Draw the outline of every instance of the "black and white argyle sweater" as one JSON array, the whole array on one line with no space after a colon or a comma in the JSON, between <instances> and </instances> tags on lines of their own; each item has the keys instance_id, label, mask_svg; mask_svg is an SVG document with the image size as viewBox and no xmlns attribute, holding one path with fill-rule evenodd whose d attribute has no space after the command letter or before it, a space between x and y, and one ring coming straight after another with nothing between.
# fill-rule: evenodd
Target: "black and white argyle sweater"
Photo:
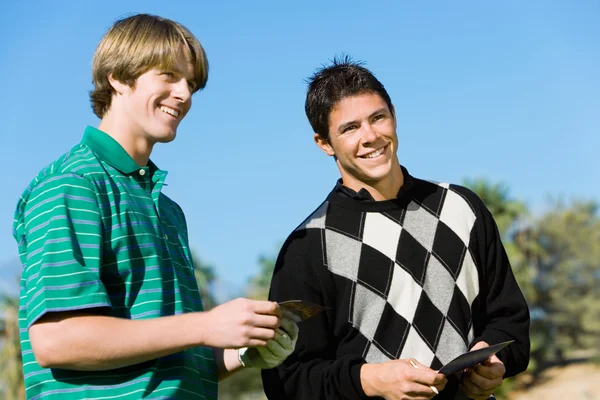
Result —
<instances>
[{"instance_id":1,"label":"black and white argyle sweater","mask_svg":"<svg viewBox=\"0 0 600 400\"><path fill-rule=\"evenodd\" d=\"M378 363L393 359L414 358L436 370L480 341L492 344L511 339L517 341L498 354L505 365L509 377L527 368L529 355L529 311L512 272L492 216L474 193L460 186L432 183L414 178L403 168L405 181L396 199L375 202L364 189L357 194L339 183L326 199L287 239L278 257L271 286L270 299L278 301L297 299L307 300L328 307L327 311L300 324L300 333L295 352L277 369L263 371L264 388L269 399L367 399L360 382L360 367L365 363ZM456 399L458 380L454 377L436 399Z\"/></svg>"}]
</instances>

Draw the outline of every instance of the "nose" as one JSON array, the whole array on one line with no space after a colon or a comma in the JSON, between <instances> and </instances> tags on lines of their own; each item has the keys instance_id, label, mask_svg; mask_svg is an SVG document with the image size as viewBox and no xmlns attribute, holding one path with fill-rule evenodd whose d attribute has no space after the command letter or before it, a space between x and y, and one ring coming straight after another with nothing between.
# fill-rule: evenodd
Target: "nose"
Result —
<instances>
[{"instance_id":1,"label":"nose","mask_svg":"<svg viewBox=\"0 0 600 400\"><path fill-rule=\"evenodd\" d=\"M187 80L182 78L178 81L174 83L174 87L173 92L174 97L183 103L188 102L191 97L191 91L189 86Z\"/></svg>"},{"instance_id":2,"label":"nose","mask_svg":"<svg viewBox=\"0 0 600 400\"><path fill-rule=\"evenodd\" d=\"M380 136L380 134L374 129L370 123L366 123L363 127L363 133L362 137L364 143L370 143L376 141Z\"/></svg>"}]
</instances>

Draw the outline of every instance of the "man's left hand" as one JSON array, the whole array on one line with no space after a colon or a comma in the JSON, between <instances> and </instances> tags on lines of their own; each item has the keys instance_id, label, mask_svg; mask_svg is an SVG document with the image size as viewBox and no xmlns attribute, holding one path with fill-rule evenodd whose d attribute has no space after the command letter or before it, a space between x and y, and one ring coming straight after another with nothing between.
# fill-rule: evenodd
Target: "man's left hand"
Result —
<instances>
[{"instance_id":1,"label":"man's left hand","mask_svg":"<svg viewBox=\"0 0 600 400\"><path fill-rule=\"evenodd\" d=\"M502 383L503 377L506 371L503 363L496 355L492 355L484 362L466 370L463 375L461 387L465 395L471 399L476 400L486 400ZM482 341L477 343L471 350L472 351L487 347L490 347L488 343Z\"/></svg>"},{"instance_id":2,"label":"man's left hand","mask_svg":"<svg viewBox=\"0 0 600 400\"><path fill-rule=\"evenodd\" d=\"M252 367L262 369L270 369L278 366L294 351L298 336L298 328L296 323L291 319L284 315L281 320L281 327L276 329L276 333L275 338L269 341L265 347L240 348L238 351L238 358L242 366L247 367Z\"/></svg>"}]
</instances>

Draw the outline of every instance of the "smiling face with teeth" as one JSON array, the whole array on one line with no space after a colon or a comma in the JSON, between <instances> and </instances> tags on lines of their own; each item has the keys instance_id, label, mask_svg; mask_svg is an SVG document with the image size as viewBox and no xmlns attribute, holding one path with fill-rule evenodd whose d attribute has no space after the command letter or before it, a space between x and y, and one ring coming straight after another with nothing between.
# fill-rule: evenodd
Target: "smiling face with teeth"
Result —
<instances>
[{"instance_id":1,"label":"smiling face with teeth","mask_svg":"<svg viewBox=\"0 0 600 400\"><path fill-rule=\"evenodd\" d=\"M191 107L191 96L195 89L194 76L194 69L189 50L182 45L179 57L167 68L155 67L143 73L138 77L133 86L111 79L111 84L115 88L115 92L109 113L112 120L118 121L120 142L127 150L133 149L132 153L138 153L140 149L151 148L154 144L160 142L170 142L175 138L178 125L185 116Z\"/></svg>"},{"instance_id":2,"label":"smiling face with teeth","mask_svg":"<svg viewBox=\"0 0 600 400\"><path fill-rule=\"evenodd\" d=\"M381 199L389 192L394 198L403 180L402 173L397 155L398 142L396 132L396 120L393 112L379 94L368 92L343 98L333 108L329 115L329 140L315 133L315 140L317 144L326 154L336 157L336 162L342 177L343 184L357 191L364 187L377 199Z\"/></svg>"}]
</instances>

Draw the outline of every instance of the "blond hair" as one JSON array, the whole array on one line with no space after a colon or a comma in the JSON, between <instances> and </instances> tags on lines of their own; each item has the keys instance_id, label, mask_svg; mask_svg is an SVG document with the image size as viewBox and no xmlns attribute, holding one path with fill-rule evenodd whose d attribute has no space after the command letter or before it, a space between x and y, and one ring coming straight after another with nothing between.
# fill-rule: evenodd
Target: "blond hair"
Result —
<instances>
[{"instance_id":1,"label":"blond hair","mask_svg":"<svg viewBox=\"0 0 600 400\"><path fill-rule=\"evenodd\" d=\"M108 31L98 45L93 58L92 67L93 82L95 87L90 93L90 97L94 113L101 119L110 108L114 90L107 79L111 73L113 78L132 87L140 75L153 68L167 69L176 64L182 45L189 50L194 70L195 92L205 87L208 77L208 63L205 51L196 37L184 26L174 21L156 16L145 14L137 14L117 21Z\"/></svg>"}]
</instances>

